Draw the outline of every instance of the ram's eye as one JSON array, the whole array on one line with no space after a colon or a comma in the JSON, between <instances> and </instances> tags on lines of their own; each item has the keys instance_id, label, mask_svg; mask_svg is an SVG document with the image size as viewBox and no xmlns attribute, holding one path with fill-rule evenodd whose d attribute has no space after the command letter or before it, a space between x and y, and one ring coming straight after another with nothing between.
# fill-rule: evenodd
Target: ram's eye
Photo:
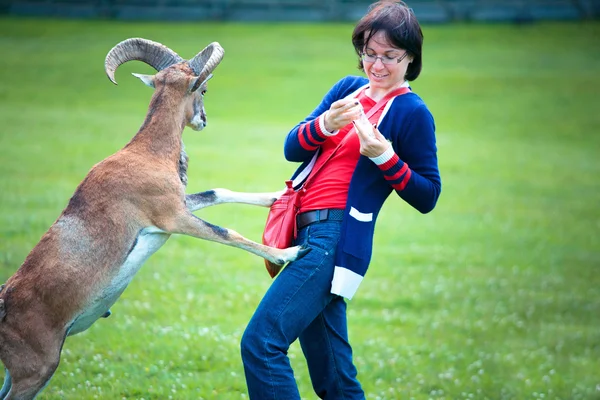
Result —
<instances>
[{"instance_id":1,"label":"ram's eye","mask_svg":"<svg viewBox=\"0 0 600 400\"><path fill-rule=\"evenodd\" d=\"M201 91L201 95L204 96L206 94L207 90L206 89Z\"/></svg>"}]
</instances>

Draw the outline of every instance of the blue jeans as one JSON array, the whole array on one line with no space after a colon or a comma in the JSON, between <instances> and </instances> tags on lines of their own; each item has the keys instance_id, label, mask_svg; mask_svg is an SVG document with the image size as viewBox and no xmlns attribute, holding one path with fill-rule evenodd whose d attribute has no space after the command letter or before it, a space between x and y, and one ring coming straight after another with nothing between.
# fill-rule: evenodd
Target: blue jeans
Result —
<instances>
[{"instance_id":1,"label":"blue jeans","mask_svg":"<svg viewBox=\"0 0 600 400\"><path fill-rule=\"evenodd\" d=\"M299 231L296 243L310 247L311 251L301 259L291 263L283 269L267 291L245 330L241 343L241 350L249 396L252 400L290 400L301 399L287 353L290 346L298 337L306 360L315 393L322 399L337 399L352 400L365 398L361 385L356 378L357 372L352 360L352 349L348 341L346 311L346 304L343 298L330 293L334 268L335 250L339 240L341 223L336 221L325 221L311 224Z\"/></svg>"}]
</instances>

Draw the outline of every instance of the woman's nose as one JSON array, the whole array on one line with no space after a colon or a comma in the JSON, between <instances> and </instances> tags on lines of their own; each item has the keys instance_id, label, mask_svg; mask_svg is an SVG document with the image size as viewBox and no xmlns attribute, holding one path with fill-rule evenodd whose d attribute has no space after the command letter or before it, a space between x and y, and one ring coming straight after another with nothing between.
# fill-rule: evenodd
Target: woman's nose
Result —
<instances>
[{"instance_id":1,"label":"woman's nose","mask_svg":"<svg viewBox=\"0 0 600 400\"><path fill-rule=\"evenodd\" d=\"M374 63L373 62L373 67L377 66L379 62L379 64L378 68L384 68L385 66L385 65L380 57L377 57Z\"/></svg>"}]
</instances>

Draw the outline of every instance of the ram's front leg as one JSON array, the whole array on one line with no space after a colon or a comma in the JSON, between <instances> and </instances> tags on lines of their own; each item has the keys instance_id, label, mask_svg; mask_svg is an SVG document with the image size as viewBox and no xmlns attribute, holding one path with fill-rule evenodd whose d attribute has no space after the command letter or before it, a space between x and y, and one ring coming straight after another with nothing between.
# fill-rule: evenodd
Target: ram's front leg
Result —
<instances>
[{"instance_id":1,"label":"ram's front leg","mask_svg":"<svg viewBox=\"0 0 600 400\"><path fill-rule=\"evenodd\" d=\"M270 207L276 199L282 195L284 191L264 193L252 193L236 192L226 189L218 188L202 192L186 195L186 207L191 211L195 211L206 207L224 203L241 203L266 207Z\"/></svg>"},{"instance_id":2,"label":"ram's front leg","mask_svg":"<svg viewBox=\"0 0 600 400\"><path fill-rule=\"evenodd\" d=\"M166 224L166 232L183 234L215 242L242 249L266 259L276 265L283 265L296 260L307 254L310 250L301 246L297 246L284 249L280 249L267 246L255 242L246 238L235 231L211 224L197 217L191 213L183 213L175 217L170 223Z\"/></svg>"}]
</instances>

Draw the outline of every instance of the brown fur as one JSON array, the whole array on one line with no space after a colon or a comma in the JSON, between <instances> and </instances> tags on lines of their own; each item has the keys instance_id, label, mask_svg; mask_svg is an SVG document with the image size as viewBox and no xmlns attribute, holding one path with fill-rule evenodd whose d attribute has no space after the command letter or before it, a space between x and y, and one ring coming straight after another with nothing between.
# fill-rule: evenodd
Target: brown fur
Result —
<instances>
[{"instance_id":1,"label":"brown fur","mask_svg":"<svg viewBox=\"0 0 600 400\"><path fill-rule=\"evenodd\" d=\"M77 188L63 212L28 255L21 266L0 291L0 358L12 376L12 388L3 400L32 399L51 378L58 365L62 346L71 324L89 305L96 301L119 271L143 228L156 227L167 234L180 233L241 248L280 264L293 260L302 254L299 248L273 249L251 241L233 231L212 225L191 214L199 208L225 202L245 202L269 207L274 198L273 194L238 194L219 188L206 195L198 194L186 196L181 176L182 154L181 134L186 124L190 123L196 108L203 110L201 92L204 87L190 94L187 90L195 76L184 61L157 73L155 81L156 90L150 102L149 111L138 133L124 148L94 166Z\"/></svg>"}]
</instances>

